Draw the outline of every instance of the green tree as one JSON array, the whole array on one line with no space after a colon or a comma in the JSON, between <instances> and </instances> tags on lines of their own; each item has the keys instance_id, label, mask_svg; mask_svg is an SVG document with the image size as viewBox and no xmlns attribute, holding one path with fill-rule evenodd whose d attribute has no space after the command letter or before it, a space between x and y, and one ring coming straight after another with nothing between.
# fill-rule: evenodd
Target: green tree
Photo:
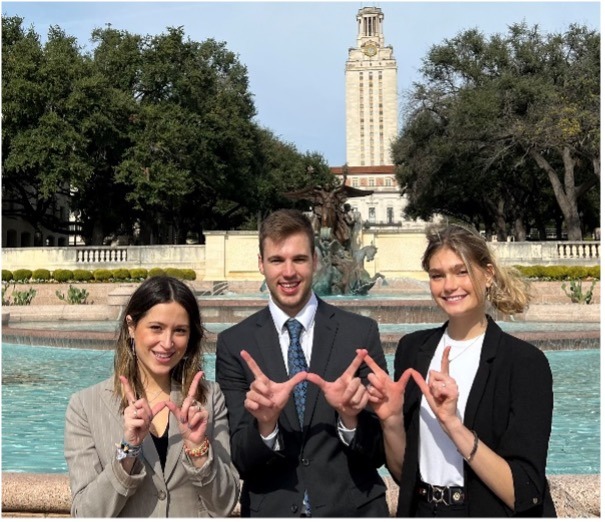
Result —
<instances>
[{"instance_id":1,"label":"green tree","mask_svg":"<svg viewBox=\"0 0 605 522\"><path fill-rule=\"evenodd\" d=\"M74 122L75 118L68 101L74 87L85 74L86 65L74 38L68 36L58 27L50 27L47 43L43 46L32 28L25 30L20 17L2 17L2 96L3 108L2 147L3 215L26 219L38 231L42 226L59 233L68 233L68 223L65 215L59 216L54 209L62 200L67 201L71 187L90 176L90 168L81 156L87 142Z\"/></svg>"},{"instance_id":2,"label":"green tree","mask_svg":"<svg viewBox=\"0 0 605 522\"><path fill-rule=\"evenodd\" d=\"M597 185L599 178L599 34L586 28L572 25L566 33L542 36L536 27L518 24L510 27L507 35L487 38L477 30L469 30L431 49L421 68L426 81L415 85L408 104L405 126L393 148L398 180L410 202L407 210L413 217L426 217L439 212L481 222L489 229L493 227L501 238L512 228L519 239L523 239L528 226L544 227L540 213L551 206L544 199L555 199L567 227L569 239L578 240L582 237L578 203L586 192Z\"/></svg>"}]
</instances>

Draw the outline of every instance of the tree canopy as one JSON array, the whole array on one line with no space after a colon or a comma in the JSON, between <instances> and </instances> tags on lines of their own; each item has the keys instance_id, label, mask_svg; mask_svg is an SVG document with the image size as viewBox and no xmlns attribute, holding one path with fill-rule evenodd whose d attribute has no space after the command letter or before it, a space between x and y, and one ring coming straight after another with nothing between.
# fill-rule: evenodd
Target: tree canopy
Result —
<instances>
[{"instance_id":1,"label":"tree canopy","mask_svg":"<svg viewBox=\"0 0 605 522\"><path fill-rule=\"evenodd\" d=\"M34 225L67 234L68 221L50 212L61 194L70 201L70 209L77 214L81 233L88 244L100 244L108 235L129 234L138 228L141 243L185 243L188 233L202 238L204 230L255 227L258 218L278 206L292 206L291 202L281 196L282 192L328 179L331 175L324 159L317 153L299 153L293 145L285 143L255 121L256 113L246 68L224 43L209 39L200 43L186 38L183 27L171 28L159 35L141 36L107 26L92 31L93 51L86 53L58 27L51 27L44 46L32 28L26 30L20 17L2 17L3 156L3 215L19 216Z\"/></svg>"},{"instance_id":2,"label":"tree canopy","mask_svg":"<svg viewBox=\"0 0 605 522\"><path fill-rule=\"evenodd\" d=\"M421 70L424 80L414 85L407 104L404 129L393 147L397 178L409 201L407 214L427 219L436 214L452 216L483 226L503 239L511 232L519 239L524 239L529 227L537 228L543 236L547 224L564 222L570 240L582 240L582 225L597 226L593 217L599 213L597 198L586 196L590 191L597 192L600 179L600 34L581 26L571 25L565 33L542 35L537 26L514 24L505 35L485 36L474 28L431 48Z\"/></svg>"}]
</instances>

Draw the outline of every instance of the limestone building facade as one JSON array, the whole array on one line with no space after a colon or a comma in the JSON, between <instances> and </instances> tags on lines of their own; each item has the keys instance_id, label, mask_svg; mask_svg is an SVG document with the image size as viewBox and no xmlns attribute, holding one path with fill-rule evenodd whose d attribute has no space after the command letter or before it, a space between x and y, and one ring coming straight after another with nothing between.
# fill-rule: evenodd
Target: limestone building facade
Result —
<instances>
[{"instance_id":1,"label":"limestone building facade","mask_svg":"<svg viewBox=\"0 0 605 522\"><path fill-rule=\"evenodd\" d=\"M356 13L357 35L355 47L349 48L345 69L346 137L346 158L347 172L346 185L375 191L371 196L353 199L348 202L361 214L362 221L370 226L399 227L406 225L403 216L406 201L399 193L390 146L397 137L399 115L397 81L397 65L392 46L386 44L384 32L384 15L380 7L363 7ZM339 177L343 177L343 167L332 167L332 172Z\"/></svg>"}]
</instances>

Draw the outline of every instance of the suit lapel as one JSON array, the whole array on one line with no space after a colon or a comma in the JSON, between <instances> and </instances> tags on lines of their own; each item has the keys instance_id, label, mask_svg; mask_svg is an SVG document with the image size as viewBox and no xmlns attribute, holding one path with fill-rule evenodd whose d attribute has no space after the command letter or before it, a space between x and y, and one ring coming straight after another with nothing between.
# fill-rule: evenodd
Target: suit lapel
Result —
<instances>
[{"instance_id":1,"label":"suit lapel","mask_svg":"<svg viewBox=\"0 0 605 522\"><path fill-rule=\"evenodd\" d=\"M497 348L501 339L502 331L488 315L488 324L483 343L478 369L470 391L466 406L464 418L464 424L469 427L473 427L475 422L476 413L480 402L484 394L486 385L491 372L492 364L497 352Z\"/></svg>"},{"instance_id":2,"label":"suit lapel","mask_svg":"<svg viewBox=\"0 0 605 522\"><path fill-rule=\"evenodd\" d=\"M171 413L169 414L168 435L168 449L165 466L163 473L163 481L167 482L173 473L181 457L183 450L183 442L178 425L178 419ZM171 385L171 389L170 400L175 404L180 407L183 400L179 384L173 381ZM153 463L153 467L154 473L162 477L161 463L153 442L150 435L146 438L145 442L149 441L153 447L155 456L158 460Z\"/></svg>"},{"instance_id":3,"label":"suit lapel","mask_svg":"<svg viewBox=\"0 0 605 522\"><path fill-rule=\"evenodd\" d=\"M430 363L434 355L440 340L447 326L447 321L442 327L438 329L431 335L427 339L418 349L416 364L413 366L426 380ZM410 391L410 404L422 398L422 394L419 387L413 384ZM413 382L412 378L409 382Z\"/></svg>"},{"instance_id":4,"label":"suit lapel","mask_svg":"<svg viewBox=\"0 0 605 522\"><path fill-rule=\"evenodd\" d=\"M336 334L338 330L338 322L333 318L334 314L322 300L318 299L318 306L315 319L313 345L312 354L309 368L309 372L315 373L321 376L327 375L327 368L333 351ZM314 385L309 385L307 389L304 422L305 426L309 426L312 418L320 391L318 387Z\"/></svg>"}]
</instances>

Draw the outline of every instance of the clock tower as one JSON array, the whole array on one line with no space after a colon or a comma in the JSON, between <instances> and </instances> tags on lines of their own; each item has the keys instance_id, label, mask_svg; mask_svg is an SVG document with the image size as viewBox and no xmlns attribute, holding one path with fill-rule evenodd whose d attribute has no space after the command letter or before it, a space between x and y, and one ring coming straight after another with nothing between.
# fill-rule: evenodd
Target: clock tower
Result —
<instances>
[{"instance_id":1,"label":"clock tower","mask_svg":"<svg viewBox=\"0 0 605 522\"><path fill-rule=\"evenodd\" d=\"M364 7L357 12L357 46L349 49L345 72L346 94L346 139L347 149L346 158L348 166L373 166L393 164L390 149L392 141L397 138L397 67L391 46L385 46L383 27L384 16L381 9L376 7Z\"/></svg>"},{"instance_id":2,"label":"clock tower","mask_svg":"<svg viewBox=\"0 0 605 522\"><path fill-rule=\"evenodd\" d=\"M374 191L372 195L356 198L349 201L354 210L358 211L363 222L376 227L398 228L404 225L403 212L406 201L399 193L391 151L391 144L397 138L399 117L397 87L397 67L392 47L386 45L383 30L384 14L379 7L362 7L357 14L357 32L356 47L349 48L345 71L346 131L346 179L343 168L333 167L332 172L346 180L348 186Z\"/></svg>"}]
</instances>

